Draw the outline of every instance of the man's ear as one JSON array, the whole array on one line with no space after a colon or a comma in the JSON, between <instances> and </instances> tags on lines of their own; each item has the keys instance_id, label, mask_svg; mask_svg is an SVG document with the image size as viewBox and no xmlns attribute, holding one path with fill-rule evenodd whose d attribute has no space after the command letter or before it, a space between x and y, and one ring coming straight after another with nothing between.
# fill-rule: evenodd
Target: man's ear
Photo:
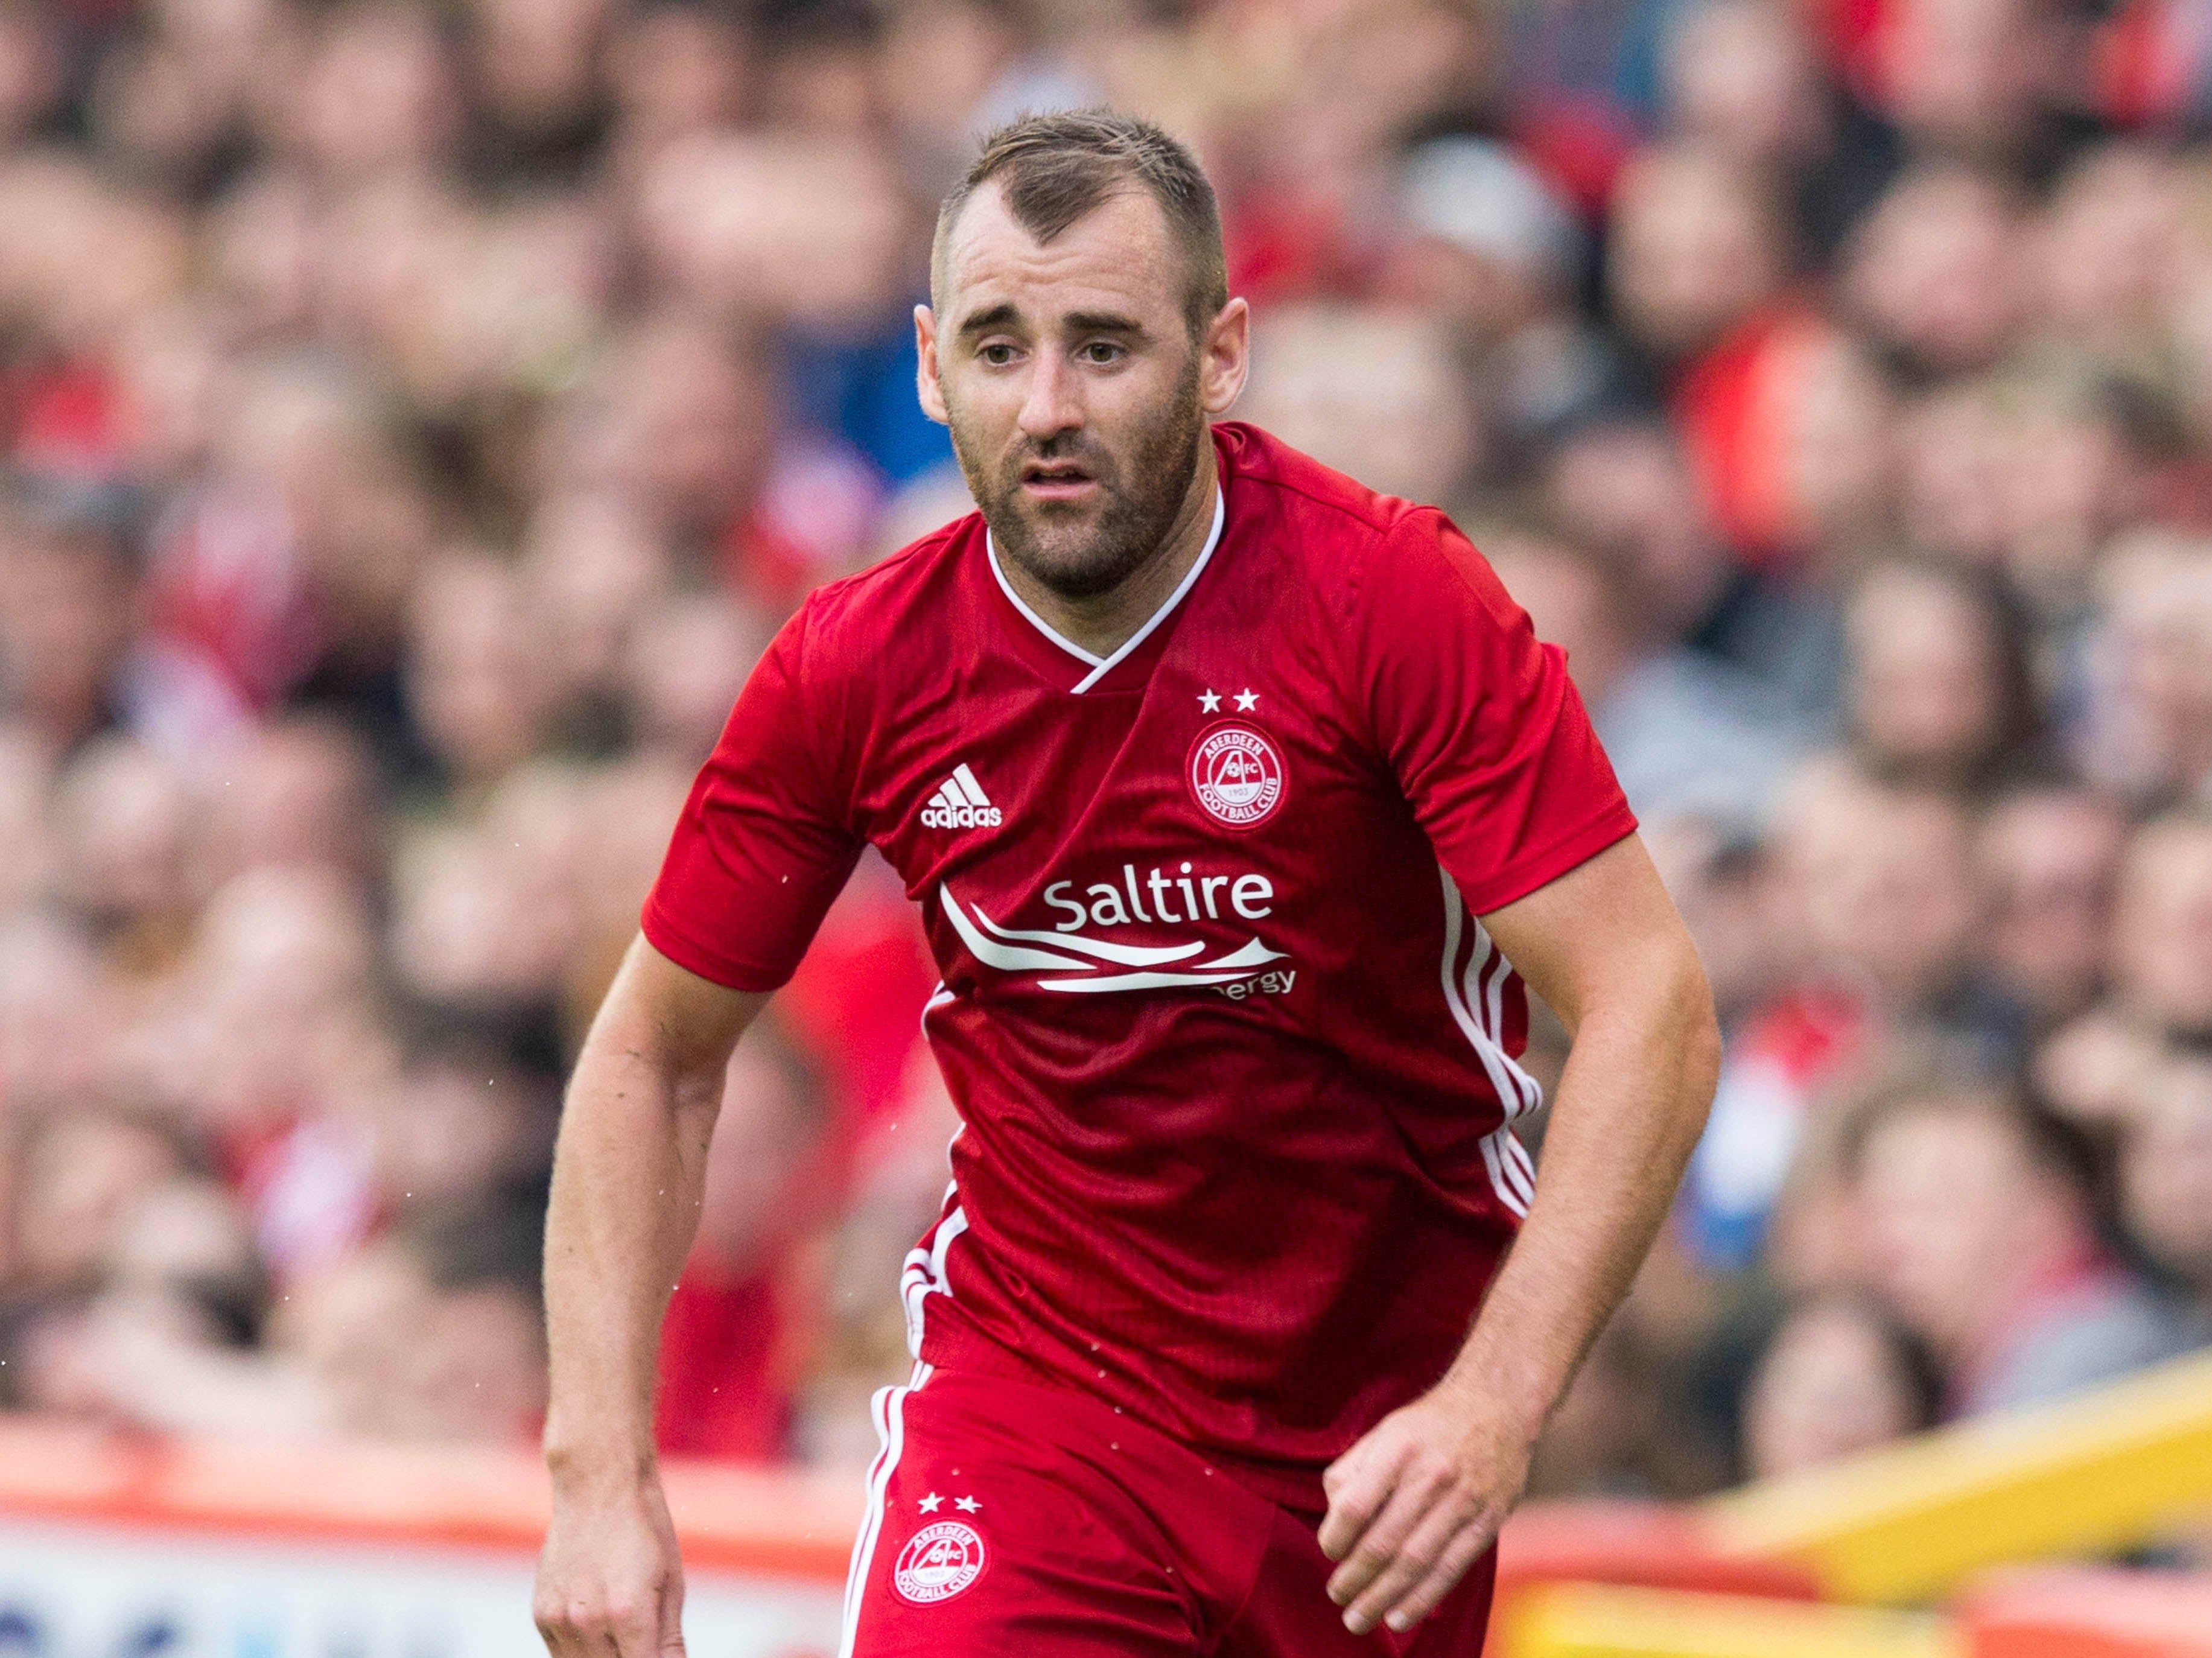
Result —
<instances>
[{"instance_id":1,"label":"man's ear","mask_svg":"<svg viewBox=\"0 0 2212 1658\"><path fill-rule=\"evenodd\" d=\"M1209 416L1218 416L1227 412L1240 395L1249 371L1249 308L1244 298L1232 297L1207 326L1200 339L1200 404Z\"/></svg>"},{"instance_id":2,"label":"man's ear","mask_svg":"<svg viewBox=\"0 0 2212 1658\"><path fill-rule=\"evenodd\" d=\"M935 321L930 307L918 304L914 311L917 351L917 393L920 404L927 416L938 423L949 425L949 416L939 378Z\"/></svg>"}]
</instances>

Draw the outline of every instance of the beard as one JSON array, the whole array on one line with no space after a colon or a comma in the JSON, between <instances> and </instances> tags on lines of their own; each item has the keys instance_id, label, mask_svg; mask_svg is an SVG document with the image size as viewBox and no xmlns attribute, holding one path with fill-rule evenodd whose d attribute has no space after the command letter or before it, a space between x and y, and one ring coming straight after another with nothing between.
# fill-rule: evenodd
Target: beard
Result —
<instances>
[{"instance_id":1,"label":"beard","mask_svg":"<svg viewBox=\"0 0 2212 1658\"><path fill-rule=\"evenodd\" d=\"M951 438L967 484L990 529L997 551L1051 592L1067 599L1087 599L1111 591L1144 565L1161 546L1183 504L1198 467L1204 422L1195 353L1190 369L1170 398L1139 423L1139 436L1126 455L1114 451L1086 429L1035 443L1017 434L1013 446L1002 457L987 457L948 399ZM1079 505L1033 501L1022 489L1022 469L1031 462L1080 465L1098 485L1094 499Z\"/></svg>"}]
</instances>

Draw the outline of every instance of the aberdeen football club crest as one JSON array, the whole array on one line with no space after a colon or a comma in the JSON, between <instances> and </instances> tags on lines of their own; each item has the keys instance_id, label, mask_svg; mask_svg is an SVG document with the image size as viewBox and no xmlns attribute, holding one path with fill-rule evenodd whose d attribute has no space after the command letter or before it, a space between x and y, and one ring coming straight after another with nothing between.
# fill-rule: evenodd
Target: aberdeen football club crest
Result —
<instances>
[{"instance_id":1,"label":"aberdeen football club crest","mask_svg":"<svg viewBox=\"0 0 2212 1658\"><path fill-rule=\"evenodd\" d=\"M1285 768L1274 744L1251 725L1238 721L1224 721L1202 731L1191 749L1187 767L1188 781L1194 799L1214 820L1236 829L1249 829L1264 822L1281 805L1285 786Z\"/></svg>"},{"instance_id":2,"label":"aberdeen football club crest","mask_svg":"<svg viewBox=\"0 0 2212 1658\"><path fill-rule=\"evenodd\" d=\"M970 1585L983 1570L985 1546L977 1531L960 1521L946 1521L931 1524L915 1534L902 1549L895 1565L892 1580L896 1592L908 1601L921 1605L935 1604L956 1595Z\"/></svg>"}]
</instances>

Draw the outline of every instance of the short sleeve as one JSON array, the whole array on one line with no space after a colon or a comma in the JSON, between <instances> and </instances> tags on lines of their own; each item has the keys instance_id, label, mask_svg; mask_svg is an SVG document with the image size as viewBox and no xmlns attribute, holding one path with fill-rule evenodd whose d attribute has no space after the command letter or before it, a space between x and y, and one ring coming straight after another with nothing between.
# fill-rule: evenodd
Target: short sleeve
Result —
<instances>
[{"instance_id":1,"label":"short sleeve","mask_svg":"<svg viewBox=\"0 0 2212 1658\"><path fill-rule=\"evenodd\" d=\"M1438 856L1474 914L1489 913L1532 892L1632 832L1637 824L1557 647L1537 641L1528 618L1476 550L1442 513L1424 508L1411 513L1370 554L1349 622L1371 732Z\"/></svg>"},{"instance_id":2,"label":"short sleeve","mask_svg":"<svg viewBox=\"0 0 2212 1658\"><path fill-rule=\"evenodd\" d=\"M734 989L766 993L787 981L854 865L861 843L848 828L849 793L834 783L842 726L834 702L807 674L809 610L803 610L781 630L747 680L714 750L695 780L641 920L653 947L690 971Z\"/></svg>"}]
</instances>

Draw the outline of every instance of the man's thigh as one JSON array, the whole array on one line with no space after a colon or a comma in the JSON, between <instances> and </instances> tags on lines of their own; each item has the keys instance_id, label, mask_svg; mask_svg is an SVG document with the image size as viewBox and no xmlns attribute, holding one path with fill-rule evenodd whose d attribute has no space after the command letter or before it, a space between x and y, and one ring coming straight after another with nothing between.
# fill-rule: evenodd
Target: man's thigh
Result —
<instances>
[{"instance_id":1,"label":"man's thigh","mask_svg":"<svg viewBox=\"0 0 2212 1658\"><path fill-rule=\"evenodd\" d=\"M842 1658L1058 1658L1059 1655L1188 1655L1209 1650L1256 1568L1271 1509L1220 1478L1183 1479L1180 1448L1076 1396L940 1371L919 1388L886 1389L874 1401L883 1450L871 1475L868 1505L848 1588ZM1176 1535L1160 1520L1173 1508Z\"/></svg>"}]
</instances>

